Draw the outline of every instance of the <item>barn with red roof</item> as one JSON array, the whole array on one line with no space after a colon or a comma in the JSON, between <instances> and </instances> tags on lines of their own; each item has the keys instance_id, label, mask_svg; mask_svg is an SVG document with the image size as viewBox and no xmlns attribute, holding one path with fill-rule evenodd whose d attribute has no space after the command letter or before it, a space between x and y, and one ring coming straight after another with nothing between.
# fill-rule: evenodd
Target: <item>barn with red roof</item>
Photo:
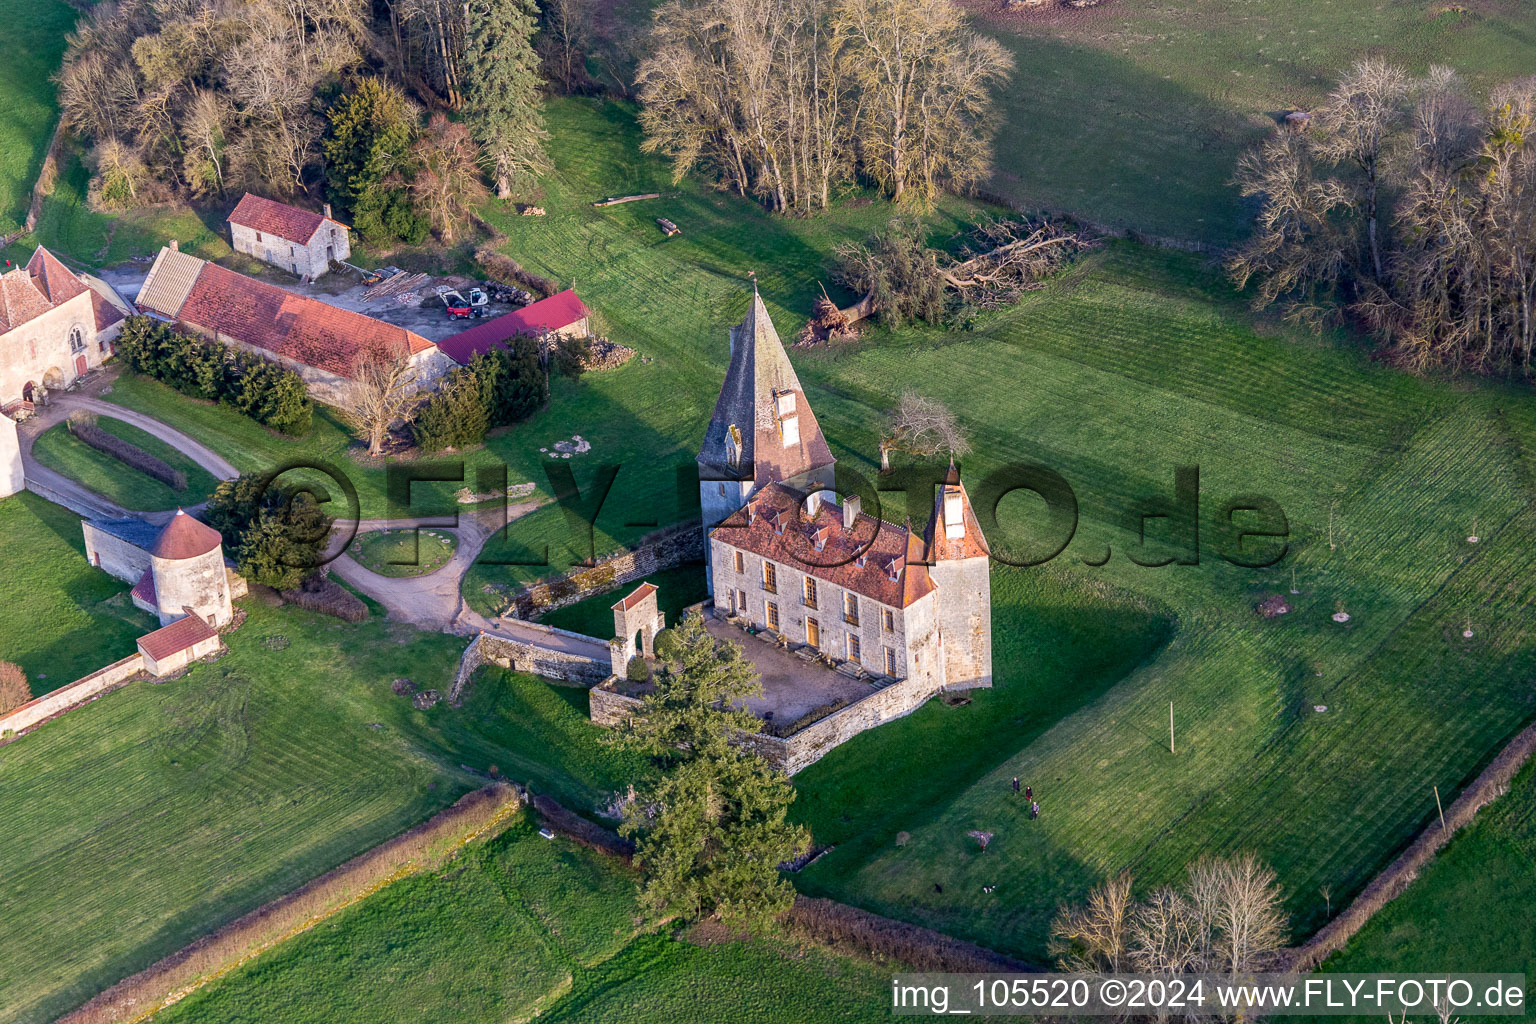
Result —
<instances>
[{"instance_id":1,"label":"barn with red roof","mask_svg":"<svg viewBox=\"0 0 1536 1024\"><path fill-rule=\"evenodd\" d=\"M350 257L349 227L332 217L328 203L322 214L246 192L229 217L231 244L235 250L307 279L315 279L327 272L332 261L344 261Z\"/></svg>"},{"instance_id":2,"label":"barn with red roof","mask_svg":"<svg viewBox=\"0 0 1536 1024\"><path fill-rule=\"evenodd\" d=\"M544 337L550 335L577 337L586 337L590 332L590 311L573 289L567 289L550 297L530 304L521 309L484 322L439 343L439 347L458 363L466 365L476 356L515 337Z\"/></svg>"}]
</instances>

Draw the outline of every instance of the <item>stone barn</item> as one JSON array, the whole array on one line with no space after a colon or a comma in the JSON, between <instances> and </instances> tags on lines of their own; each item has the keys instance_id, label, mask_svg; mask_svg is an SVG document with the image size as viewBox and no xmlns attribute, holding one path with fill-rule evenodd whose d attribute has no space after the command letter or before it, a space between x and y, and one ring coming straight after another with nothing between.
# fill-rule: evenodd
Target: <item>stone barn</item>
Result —
<instances>
[{"instance_id":1,"label":"stone barn","mask_svg":"<svg viewBox=\"0 0 1536 1024\"><path fill-rule=\"evenodd\" d=\"M235 251L246 254L306 279L316 279L328 271L332 260L345 261L350 257L349 227L332 218L329 204L325 205L323 213L316 213L246 192L228 218L232 245Z\"/></svg>"},{"instance_id":2,"label":"stone barn","mask_svg":"<svg viewBox=\"0 0 1536 1024\"><path fill-rule=\"evenodd\" d=\"M107 360L126 313L108 287L92 278L72 272L43 247L38 247L26 265L0 273L0 411L19 419L30 414L33 404L42 400L49 389L63 389Z\"/></svg>"},{"instance_id":3,"label":"stone barn","mask_svg":"<svg viewBox=\"0 0 1536 1024\"><path fill-rule=\"evenodd\" d=\"M143 312L176 323L181 329L279 363L304 378L314 399L333 405L346 407L358 361L375 352L407 356L417 371L416 387L427 388L455 364L437 345L407 329L254 279L182 252L173 243L160 251L135 300Z\"/></svg>"}]
</instances>

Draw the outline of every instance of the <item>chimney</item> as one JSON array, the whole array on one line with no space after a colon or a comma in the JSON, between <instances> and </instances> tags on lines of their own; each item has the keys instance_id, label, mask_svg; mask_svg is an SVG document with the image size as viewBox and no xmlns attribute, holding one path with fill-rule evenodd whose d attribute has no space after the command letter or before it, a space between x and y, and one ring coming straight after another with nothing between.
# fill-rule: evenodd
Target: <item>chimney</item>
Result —
<instances>
[{"instance_id":1,"label":"chimney","mask_svg":"<svg viewBox=\"0 0 1536 1024\"><path fill-rule=\"evenodd\" d=\"M843 516L843 524L845 531L852 532L861 510L861 498L857 495L851 495L843 498L842 508Z\"/></svg>"},{"instance_id":2,"label":"chimney","mask_svg":"<svg viewBox=\"0 0 1536 1024\"><path fill-rule=\"evenodd\" d=\"M807 519L814 519L820 510L822 498L822 492L818 490L809 493L804 500L804 508Z\"/></svg>"},{"instance_id":3,"label":"chimney","mask_svg":"<svg viewBox=\"0 0 1536 1024\"><path fill-rule=\"evenodd\" d=\"M332 209L331 204L327 203L323 205L323 216L327 219L332 219Z\"/></svg>"},{"instance_id":4,"label":"chimney","mask_svg":"<svg viewBox=\"0 0 1536 1024\"><path fill-rule=\"evenodd\" d=\"M168 244L169 248L174 251L179 251L179 243L177 239L171 238Z\"/></svg>"}]
</instances>

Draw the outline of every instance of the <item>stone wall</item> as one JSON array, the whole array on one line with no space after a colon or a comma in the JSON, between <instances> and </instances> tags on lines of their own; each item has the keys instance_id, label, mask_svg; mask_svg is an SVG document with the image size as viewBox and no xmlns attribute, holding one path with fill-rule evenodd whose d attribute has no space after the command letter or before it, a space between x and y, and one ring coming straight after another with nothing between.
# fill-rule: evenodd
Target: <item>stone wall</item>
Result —
<instances>
[{"instance_id":1,"label":"stone wall","mask_svg":"<svg viewBox=\"0 0 1536 1024\"><path fill-rule=\"evenodd\" d=\"M791 776L814 763L835 747L864 731L913 712L939 691L931 683L920 680L901 680L872 693L868 696L817 721L787 738L781 738L762 733L746 735L743 740L773 765ZM618 726L639 711L641 700L617 692L606 682L589 690L589 713L593 723L606 727Z\"/></svg>"},{"instance_id":2,"label":"stone wall","mask_svg":"<svg viewBox=\"0 0 1536 1024\"><path fill-rule=\"evenodd\" d=\"M945 686L950 689L991 687L993 682L991 638L990 563L987 557L975 557L961 560L939 560L929 570L938 589L937 619L943 648Z\"/></svg>"},{"instance_id":3,"label":"stone wall","mask_svg":"<svg viewBox=\"0 0 1536 1024\"><path fill-rule=\"evenodd\" d=\"M233 611L227 583L228 576L222 546L203 555L187 559L168 559L152 558L158 615L162 626L182 618L188 607L205 619L211 619L215 627L221 627L232 619Z\"/></svg>"},{"instance_id":4,"label":"stone wall","mask_svg":"<svg viewBox=\"0 0 1536 1024\"><path fill-rule=\"evenodd\" d=\"M160 660L154 659L140 647L140 652L143 657L144 671L157 678L163 677L180 670L200 659L217 652L222 648L222 640L218 635L214 635L184 650L176 652Z\"/></svg>"},{"instance_id":5,"label":"stone wall","mask_svg":"<svg viewBox=\"0 0 1536 1024\"><path fill-rule=\"evenodd\" d=\"M131 656L22 705L0 718L0 737L8 738L7 734L21 734L54 717L70 710L133 678L144 671L144 659L140 653Z\"/></svg>"},{"instance_id":6,"label":"stone wall","mask_svg":"<svg viewBox=\"0 0 1536 1024\"><path fill-rule=\"evenodd\" d=\"M20 451L16 423L0 413L0 499L19 492L25 488L25 476Z\"/></svg>"},{"instance_id":7,"label":"stone wall","mask_svg":"<svg viewBox=\"0 0 1536 1024\"><path fill-rule=\"evenodd\" d=\"M702 561L704 548L702 527L696 522L685 522L666 528L643 539L640 544L589 567L582 567L554 580L540 582L524 588L513 595L507 617L529 620L663 570L691 561Z\"/></svg>"},{"instance_id":8,"label":"stone wall","mask_svg":"<svg viewBox=\"0 0 1536 1024\"><path fill-rule=\"evenodd\" d=\"M600 682L610 675L609 659L597 659L495 634L482 632L471 643L462 656L449 696L449 703L458 705L475 670L488 663L513 670L571 682L593 684ZM589 642L590 638L538 624L528 624L551 634L573 637Z\"/></svg>"}]
</instances>

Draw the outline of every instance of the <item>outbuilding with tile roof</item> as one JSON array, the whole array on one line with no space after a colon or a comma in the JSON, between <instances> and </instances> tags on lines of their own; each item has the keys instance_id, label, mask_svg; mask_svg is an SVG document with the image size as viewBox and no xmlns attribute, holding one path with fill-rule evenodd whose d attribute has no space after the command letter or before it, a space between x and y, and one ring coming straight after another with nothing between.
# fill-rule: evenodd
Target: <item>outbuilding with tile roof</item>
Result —
<instances>
[{"instance_id":1,"label":"outbuilding with tile roof","mask_svg":"<svg viewBox=\"0 0 1536 1024\"><path fill-rule=\"evenodd\" d=\"M332 261L344 261L350 258L349 227L332 217L329 203L318 213L246 192L229 217L231 244L234 249L311 281L327 272Z\"/></svg>"}]
</instances>

